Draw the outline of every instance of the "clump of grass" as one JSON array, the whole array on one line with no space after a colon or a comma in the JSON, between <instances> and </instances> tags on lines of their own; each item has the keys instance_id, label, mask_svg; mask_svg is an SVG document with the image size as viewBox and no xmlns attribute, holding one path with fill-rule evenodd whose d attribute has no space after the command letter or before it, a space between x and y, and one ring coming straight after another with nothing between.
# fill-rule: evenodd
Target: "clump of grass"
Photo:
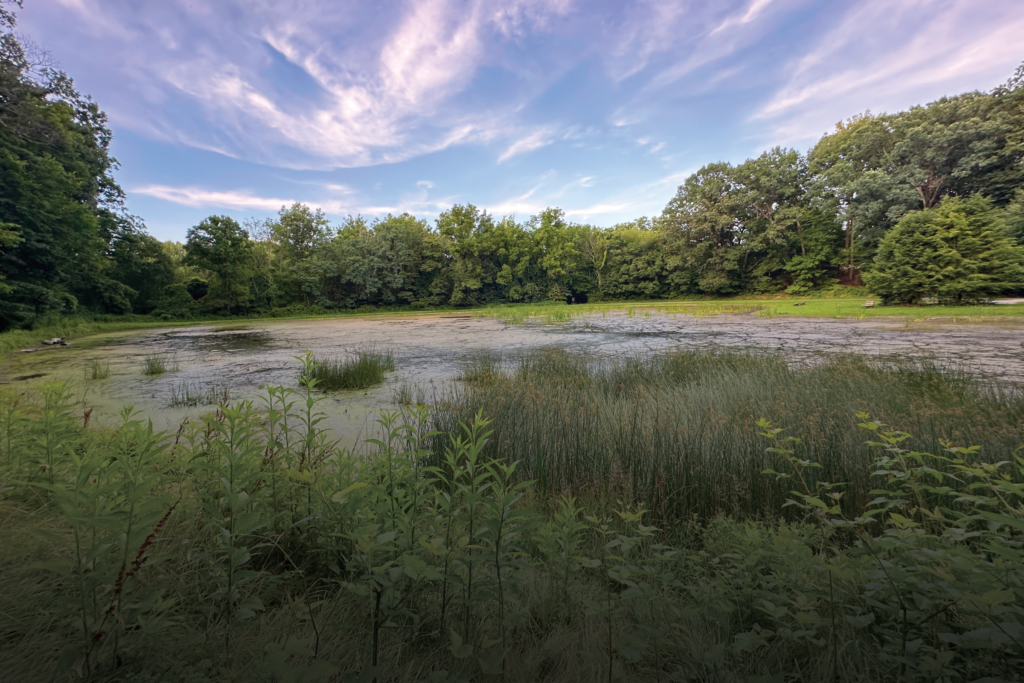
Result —
<instances>
[{"instance_id":1,"label":"clump of grass","mask_svg":"<svg viewBox=\"0 0 1024 683\"><path fill-rule=\"evenodd\" d=\"M397 405L405 407L414 406L427 406L427 401L426 394L422 387L402 382L393 392L392 401Z\"/></svg>"},{"instance_id":2,"label":"clump of grass","mask_svg":"<svg viewBox=\"0 0 1024 683\"><path fill-rule=\"evenodd\" d=\"M351 354L340 356L315 357L313 365L306 376L316 380L316 387L323 390L362 389L374 386L383 382L386 372L393 371L395 367L392 351L371 349L357 350Z\"/></svg>"},{"instance_id":3,"label":"clump of grass","mask_svg":"<svg viewBox=\"0 0 1024 683\"><path fill-rule=\"evenodd\" d=\"M469 355L461 361L461 370L457 378L466 382L491 381L498 377L502 367L502 356L493 352L486 351Z\"/></svg>"},{"instance_id":4,"label":"clump of grass","mask_svg":"<svg viewBox=\"0 0 1024 683\"><path fill-rule=\"evenodd\" d=\"M101 362L98 360L94 360L89 363L85 370L85 375L87 379L96 380L100 380L107 379L110 374L109 362Z\"/></svg>"},{"instance_id":5,"label":"clump of grass","mask_svg":"<svg viewBox=\"0 0 1024 683\"><path fill-rule=\"evenodd\" d=\"M196 380L183 380L171 389L170 407L193 407L209 405L227 405L230 401L230 388L217 385L206 385Z\"/></svg>"},{"instance_id":6,"label":"clump of grass","mask_svg":"<svg viewBox=\"0 0 1024 683\"><path fill-rule=\"evenodd\" d=\"M146 376L154 376L164 374L168 372L176 372L178 369L178 364L162 354L152 354L145 357L143 365L143 374Z\"/></svg>"}]
</instances>

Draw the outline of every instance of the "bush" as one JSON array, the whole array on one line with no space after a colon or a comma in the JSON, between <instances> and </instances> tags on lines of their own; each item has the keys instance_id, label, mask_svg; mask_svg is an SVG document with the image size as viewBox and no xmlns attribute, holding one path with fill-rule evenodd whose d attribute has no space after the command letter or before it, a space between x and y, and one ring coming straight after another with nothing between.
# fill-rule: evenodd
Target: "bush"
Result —
<instances>
[{"instance_id":1,"label":"bush","mask_svg":"<svg viewBox=\"0 0 1024 683\"><path fill-rule=\"evenodd\" d=\"M907 213L882 240L872 270L863 274L865 284L885 303L917 304L925 297L932 297L941 303L967 303L984 301L1000 293L1024 287L1024 247L1015 246L1005 227L1003 212L994 208L989 200L976 195L969 198L947 197L935 208Z\"/></svg>"}]
</instances>

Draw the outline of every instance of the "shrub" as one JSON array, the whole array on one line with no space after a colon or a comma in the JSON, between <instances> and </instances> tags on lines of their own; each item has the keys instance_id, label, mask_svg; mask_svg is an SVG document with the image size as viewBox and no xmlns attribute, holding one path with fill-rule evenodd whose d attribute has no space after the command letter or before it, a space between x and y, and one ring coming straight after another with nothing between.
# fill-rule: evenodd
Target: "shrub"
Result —
<instances>
[{"instance_id":1,"label":"shrub","mask_svg":"<svg viewBox=\"0 0 1024 683\"><path fill-rule=\"evenodd\" d=\"M1003 212L994 208L989 200L976 195L969 198L947 197L935 208L907 213L882 240L871 271L863 274L866 285L886 303L919 303L923 297L933 297L941 303L965 303L983 301L1002 292L1024 287L1024 247L1015 246L1005 227Z\"/></svg>"}]
</instances>

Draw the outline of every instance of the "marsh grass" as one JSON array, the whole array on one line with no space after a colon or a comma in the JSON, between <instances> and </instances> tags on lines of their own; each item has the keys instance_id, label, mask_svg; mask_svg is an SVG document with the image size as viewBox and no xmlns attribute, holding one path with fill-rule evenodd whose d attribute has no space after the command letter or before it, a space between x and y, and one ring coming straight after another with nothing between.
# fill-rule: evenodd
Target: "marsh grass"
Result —
<instances>
[{"instance_id":1,"label":"marsh grass","mask_svg":"<svg viewBox=\"0 0 1024 683\"><path fill-rule=\"evenodd\" d=\"M86 379L95 380L101 380L109 378L110 374L110 369L109 362L102 362L98 360L92 360L86 367L84 372Z\"/></svg>"},{"instance_id":2,"label":"marsh grass","mask_svg":"<svg viewBox=\"0 0 1024 683\"><path fill-rule=\"evenodd\" d=\"M419 406L423 407L427 406L430 399L422 386L401 382L395 389L392 396L392 402L397 405L404 407Z\"/></svg>"},{"instance_id":3,"label":"marsh grass","mask_svg":"<svg viewBox=\"0 0 1024 683\"><path fill-rule=\"evenodd\" d=\"M163 354L152 354L145 357L143 363L142 371L144 376L155 376L164 374L170 372L176 372L178 369L178 363L171 358Z\"/></svg>"},{"instance_id":4,"label":"marsh grass","mask_svg":"<svg viewBox=\"0 0 1024 683\"><path fill-rule=\"evenodd\" d=\"M231 400L229 387L212 384L199 380L191 379L184 379L171 388L169 407L192 407L212 405L227 405Z\"/></svg>"},{"instance_id":5,"label":"marsh grass","mask_svg":"<svg viewBox=\"0 0 1024 683\"><path fill-rule=\"evenodd\" d=\"M316 380L316 389L325 390L364 389L382 383L387 372L393 371L395 367L393 355L389 349L380 350L375 348L367 348L343 355L334 355L314 358L314 364L308 376Z\"/></svg>"},{"instance_id":6,"label":"marsh grass","mask_svg":"<svg viewBox=\"0 0 1024 683\"><path fill-rule=\"evenodd\" d=\"M537 480L538 489L549 495L570 494L586 500L623 500L655 510L667 523L722 514L776 517L788 494L788 485L760 476L771 463L755 425L760 416L786 426L788 435L801 438L803 456L821 463L820 477L852 483L843 504L863 506L872 487L865 464L870 456L855 428L857 412L866 411L917 435L916 447L938 451L944 439L981 445L983 453L1008 453L1024 441L1024 393L1021 388L976 377L966 371L915 360L892 358L870 360L860 356L828 356L795 366L778 354L714 350L645 355L607 363L561 350L542 350L511 358L477 357L467 359L461 382L434 404L435 427L443 431L481 411L493 419L489 455L520 463L520 476Z\"/></svg>"}]
</instances>

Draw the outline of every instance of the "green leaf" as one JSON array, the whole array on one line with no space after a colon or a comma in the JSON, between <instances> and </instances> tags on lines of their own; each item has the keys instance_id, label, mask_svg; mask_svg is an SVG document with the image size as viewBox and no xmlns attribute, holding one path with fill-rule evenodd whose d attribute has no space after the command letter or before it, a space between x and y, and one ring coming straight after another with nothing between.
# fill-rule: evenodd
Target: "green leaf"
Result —
<instances>
[{"instance_id":1,"label":"green leaf","mask_svg":"<svg viewBox=\"0 0 1024 683\"><path fill-rule=\"evenodd\" d=\"M452 640L449 650L456 659L464 659L470 656L473 651L473 647L471 644L463 643L461 636L454 631L450 631Z\"/></svg>"}]
</instances>

